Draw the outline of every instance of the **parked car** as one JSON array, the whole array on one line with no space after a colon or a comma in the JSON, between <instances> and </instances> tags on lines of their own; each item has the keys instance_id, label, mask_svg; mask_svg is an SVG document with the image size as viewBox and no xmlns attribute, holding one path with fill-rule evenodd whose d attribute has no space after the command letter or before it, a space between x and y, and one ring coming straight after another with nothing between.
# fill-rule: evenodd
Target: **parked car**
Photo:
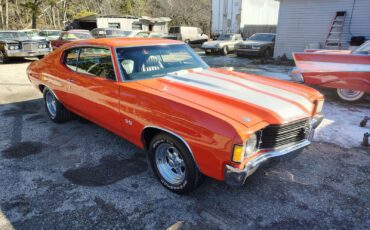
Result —
<instances>
[{"instance_id":1,"label":"parked car","mask_svg":"<svg viewBox=\"0 0 370 230\"><path fill-rule=\"evenodd\" d=\"M50 43L44 39L35 41L36 40L31 40L25 32L15 31L0 31L0 64L7 63L12 58L19 57L17 58L36 57L41 58L52 50L50 48Z\"/></svg>"},{"instance_id":2,"label":"parked car","mask_svg":"<svg viewBox=\"0 0 370 230\"><path fill-rule=\"evenodd\" d=\"M206 54L207 55L213 53L220 53L226 56L229 52L233 52L235 49L235 45L243 41L242 36L239 34L222 34L214 41L204 42L200 48L204 50Z\"/></svg>"},{"instance_id":3,"label":"parked car","mask_svg":"<svg viewBox=\"0 0 370 230\"><path fill-rule=\"evenodd\" d=\"M35 29L23 29L25 30L20 30L20 32L25 32L30 39L35 40L42 40L46 38L39 36L39 30Z\"/></svg>"},{"instance_id":4,"label":"parked car","mask_svg":"<svg viewBox=\"0 0 370 230\"><path fill-rule=\"evenodd\" d=\"M242 42L236 45L236 52L237 56L249 56L247 55L256 56L263 56L261 57L269 58L273 57L274 50L275 40L276 35L272 33L258 33L254 34L245 41Z\"/></svg>"},{"instance_id":5,"label":"parked car","mask_svg":"<svg viewBox=\"0 0 370 230\"><path fill-rule=\"evenodd\" d=\"M174 27L171 27L169 30L169 34L172 36L176 36L178 41L179 40L183 41L186 43L198 43L200 44L208 40L208 36L205 34L203 32L200 28L196 27L178 26Z\"/></svg>"},{"instance_id":6,"label":"parked car","mask_svg":"<svg viewBox=\"0 0 370 230\"><path fill-rule=\"evenodd\" d=\"M100 125L146 150L155 174L164 187L176 193L187 193L195 189L200 183L203 175L227 182L232 185L242 185L245 181L257 168L270 159L297 153L309 144L315 129L323 118L321 114L324 98L319 92L304 85L237 72L211 68L187 45L180 41L161 39L98 39L73 42L62 47L40 61L31 63L27 70L30 81L43 93L46 111L51 120L55 122L63 122L68 120L73 112Z\"/></svg>"},{"instance_id":7,"label":"parked car","mask_svg":"<svg viewBox=\"0 0 370 230\"><path fill-rule=\"evenodd\" d=\"M111 28L96 28L91 31L92 36L96 38L110 38L125 37L129 36L132 32L133 31L124 31L119 29Z\"/></svg>"},{"instance_id":8,"label":"parked car","mask_svg":"<svg viewBox=\"0 0 370 230\"><path fill-rule=\"evenodd\" d=\"M88 30L70 30L66 31L63 31L58 39L54 40L51 41L52 48L54 49L58 48L63 45L72 41L88 39L94 38L90 33Z\"/></svg>"},{"instance_id":9,"label":"parked car","mask_svg":"<svg viewBox=\"0 0 370 230\"><path fill-rule=\"evenodd\" d=\"M49 40L49 41L58 39L60 36L62 31L58 30L41 30L38 35L41 37L45 38L45 39Z\"/></svg>"},{"instance_id":10,"label":"parked car","mask_svg":"<svg viewBox=\"0 0 370 230\"><path fill-rule=\"evenodd\" d=\"M292 71L290 75L294 81L303 82L307 84L328 88L334 88L341 99L352 102L360 100L370 93L370 41L368 41L354 51L332 50L308 50L303 53L292 53L297 67Z\"/></svg>"}]
</instances>

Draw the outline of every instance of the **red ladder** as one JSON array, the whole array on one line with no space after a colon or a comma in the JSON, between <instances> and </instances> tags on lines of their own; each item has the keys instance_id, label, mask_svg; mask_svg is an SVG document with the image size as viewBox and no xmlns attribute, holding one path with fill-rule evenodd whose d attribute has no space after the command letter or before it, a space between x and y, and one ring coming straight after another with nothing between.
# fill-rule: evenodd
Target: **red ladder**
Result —
<instances>
[{"instance_id":1,"label":"red ladder","mask_svg":"<svg viewBox=\"0 0 370 230\"><path fill-rule=\"evenodd\" d=\"M346 11L337 11L327 37L325 43L325 48L328 49L340 49L342 44L342 36L345 23L346 13Z\"/></svg>"}]
</instances>

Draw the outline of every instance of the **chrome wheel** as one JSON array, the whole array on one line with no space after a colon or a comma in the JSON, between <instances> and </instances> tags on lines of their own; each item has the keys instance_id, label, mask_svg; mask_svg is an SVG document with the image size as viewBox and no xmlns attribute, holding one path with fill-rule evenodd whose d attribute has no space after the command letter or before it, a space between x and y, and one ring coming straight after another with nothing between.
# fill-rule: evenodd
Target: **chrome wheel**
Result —
<instances>
[{"instance_id":1,"label":"chrome wheel","mask_svg":"<svg viewBox=\"0 0 370 230\"><path fill-rule=\"evenodd\" d=\"M56 114L56 104L57 102L55 97L52 93L51 91L48 91L45 96L46 108L47 106L48 111L52 118L55 118Z\"/></svg>"},{"instance_id":2,"label":"chrome wheel","mask_svg":"<svg viewBox=\"0 0 370 230\"><path fill-rule=\"evenodd\" d=\"M340 98L346 101L355 101L360 99L364 96L364 92L363 91L359 91L346 89L337 89L337 93Z\"/></svg>"},{"instance_id":3,"label":"chrome wheel","mask_svg":"<svg viewBox=\"0 0 370 230\"><path fill-rule=\"evenodd\" d=\"M167 143L160 143L157 147L155 151L155 162L158 170L164 180L173 185L179 185L183 183L185 179L186 169L184 160L181 155L177 148L171 144Z\"/></svg>"}]
</instances>

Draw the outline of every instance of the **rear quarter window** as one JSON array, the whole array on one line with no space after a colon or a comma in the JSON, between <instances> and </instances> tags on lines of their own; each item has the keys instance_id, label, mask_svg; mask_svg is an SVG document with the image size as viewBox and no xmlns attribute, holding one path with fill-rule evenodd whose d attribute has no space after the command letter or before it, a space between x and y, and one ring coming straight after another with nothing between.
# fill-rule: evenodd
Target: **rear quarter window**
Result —
<instances>
[{"instance_id":1,"label":"rear quarter window","mask_svg":"<svg viewBox=\"0 0 370 230\"><path fill-rule=\"evenodd\" d=\"M64 65L68 68L74 71L76 71L77 67L77 62L79 53L79 49L70 49L72 50L67 50L64 56Z\"/></svg>"}]
</instances>

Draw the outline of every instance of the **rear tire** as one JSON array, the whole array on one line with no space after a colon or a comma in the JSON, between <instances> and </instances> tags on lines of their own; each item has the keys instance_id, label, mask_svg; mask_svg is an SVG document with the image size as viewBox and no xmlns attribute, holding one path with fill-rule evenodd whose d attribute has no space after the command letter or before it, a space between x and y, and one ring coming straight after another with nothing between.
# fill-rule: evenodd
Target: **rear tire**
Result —
<instances>
[{"instance_id":1,"label":"rear tire","mask_svg":"<svg viewBox=\"0 0 370 230\"><path fill-rule=\"evenodd\" d=\"M197 167L191 154L186 146L180 140L173 136L166 133L160 133L153 138L150 144L148 153L151 165L154 173L164 187L173 192L180 194L186 194L196 189L202 181L203 176Z\"/></svg>"},{"instance_id":2,"label":"rear tire","mask_svg":"<svg viewBox=\"0 0 370 230\"><path fill-rule=\"evenodd\" d=\"M264 52L264 56L263 54L264 58L268 59L272 58L273 54L272 56L272 49L271 48L267 48Z\"/></svg>"},{"instance_id":3,"label":"rear tire","mask_svg":"<svg viewBox=\"0 0 370 230\"><path fill-rule=\"evenodd\" d=\"M60 123L70 120L72 117L72 113L65 108L58 100L54 94L51 90L45 87L43 91L43 95L45 104L45 108L47 113L49 117L53 122Z\"/></svg>"},{"instance_id":4,"label":"rear tire","mask_svg":"<svg viewBox=\"0 0 370 230\"><path fill-rule=\"evenodd\" d=\"M344 89L337 89L337 94L339 97L341 99L345 101L351 102L358 101L364 98L365 94L365 92L364 91L360 91Z\"/></svg>"}]
</instances>

